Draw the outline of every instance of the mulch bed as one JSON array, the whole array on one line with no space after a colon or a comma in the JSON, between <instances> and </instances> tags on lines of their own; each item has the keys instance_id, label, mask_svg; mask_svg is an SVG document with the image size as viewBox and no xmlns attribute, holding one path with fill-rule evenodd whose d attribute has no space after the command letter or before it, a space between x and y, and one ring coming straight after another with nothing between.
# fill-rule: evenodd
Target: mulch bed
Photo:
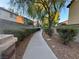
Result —
<instances>
[{"instance_id":1,"label":"mulch bed","mask_svg":"<svg viewBox=\"0 0 79 59\"><path fill-rule=\"evenodd\" d=\"M30 40L32 36L32 35L29 36L24 39L24 40L17 43L16 44L16 54L15 59L22 59L24 53Z\"/></svg>"},{"instance_id":2,"label":"mulch bed","mask_svg":"<svg viewBox=\"0 0 79 59\"><path fill-rule=\"evenodd\" d=\"M43 36L45 40L51 49L55 54L58 58L59 59L79 59L79 43L75 42L73 42L69 45L63 45L61 41L61 39L58 35L54 34L53 35L50 40L48 36L46 33L43 33ZM48 41L48 39L49 39L49 40Z\"/></svg>"}]
</instances>

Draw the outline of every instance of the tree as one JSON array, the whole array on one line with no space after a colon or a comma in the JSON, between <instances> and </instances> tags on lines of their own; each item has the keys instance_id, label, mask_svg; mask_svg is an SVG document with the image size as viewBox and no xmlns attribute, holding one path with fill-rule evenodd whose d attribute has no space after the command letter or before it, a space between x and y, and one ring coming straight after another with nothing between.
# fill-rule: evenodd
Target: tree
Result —
<instances>
[{"instance_id":1,"label":"tree","mask_svg":"<svg viewBox=\"0 0 79 59\"><path fill-rule=\"evenodd\" d=\"M59 15L60 14L58 14L65 4L66 0L10 0L11 5L12 5L16 6L14 7L20 10L24 10L22 11L25 12L27 10L29 15L34 18L41 19L43 19L46 15L48 18L49 25L48 28L48 32L51 37L52 33L52 22L53 24L56 20L57 23L57 21L59 18L58 19ZM27 7L28 7L29 8L27 8ZM56 17L57 17L57 18L56 19Z\"/></svg>"},{"instance_id":2,"label":"tree","mask_svg":"<svg viewBox=\"0 0 79 59\"><path fill-rule=\"evenodd\" d=\"M20 15L20 12L16 10L14 8L13 9L11 5L8 9L9 11L18 15Z\"/></svg>"}]
</instances>

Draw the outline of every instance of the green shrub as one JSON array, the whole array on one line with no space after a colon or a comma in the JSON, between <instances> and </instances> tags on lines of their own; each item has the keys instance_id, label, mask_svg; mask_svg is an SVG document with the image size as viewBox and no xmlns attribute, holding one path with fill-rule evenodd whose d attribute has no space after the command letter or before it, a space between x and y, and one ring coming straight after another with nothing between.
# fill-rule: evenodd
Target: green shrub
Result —
<instances>
[{"instance_id":1,"label":"green shrub","mask_svg":"<svg viewBox=\"0 0 79 59\"><path fill-rule=\"evenodd\" d=\"M24 31L14 30L4 30L4 34L12 34L19 39L17 40L20 41L25 38L26 35Z\"/></svg>"},{"instance_id":2,"label":"green shrub","mask_svg":"<svg viewBox=\"0 0 79 59\"><path fill-rule=\"evenodd\" d=\"M63 44L67 45L68 44L72 41L74 41L74 36L78 35L77 34L77 29L65 29L61 28L63 29L57 29L58 32L62 39L63 43Z\"/></svg>"},{"instance_id":3,"label":"green shrub","mask_svg":"<svg viewBox=\"0 0 79 59\"><path fill-rule=\"evenodd\" d=\"M12 34L19 39L17 40L20 41L21 41L26 37L39 30L37 29L28 29L24 30L5 30L3 31L5 35L6 34Z\"/></svg>"},{"instance_id":4,"label":"green shrub","mask_svg":"<svg viewBox=\"0 0 79 59\"><path fill-rule=\"evenodd\" d=\"M42 26L43 27L41 28L48 29L48 26L50 25L43 23Z\"/></svg>"},{"instance_id":5,"label":"green shrub","mask_svg":"<svg viewBox=\"0 0 79 59\"><path fill-rule=\"evenodd\" d=\"M47 35L48 33L48 29L44 29L44 31Z\"/></svg>"}]
</instances>

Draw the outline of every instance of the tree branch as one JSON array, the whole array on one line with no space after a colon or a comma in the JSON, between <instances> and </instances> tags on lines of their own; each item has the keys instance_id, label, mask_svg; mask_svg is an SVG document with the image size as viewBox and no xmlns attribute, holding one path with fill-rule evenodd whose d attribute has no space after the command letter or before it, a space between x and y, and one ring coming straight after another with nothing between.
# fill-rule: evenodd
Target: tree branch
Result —
<instances>
[{"instance_id":1,"label":"tree branch","mask_svg":"<svg viewBox=\"0 0 79 59\"><path fill-rule=\"evenodd\" d=\"M43 7L45 8L48 13L48 4L47 6L46 1L41 0L42 2Z\"/></svg>"}]
</instances>

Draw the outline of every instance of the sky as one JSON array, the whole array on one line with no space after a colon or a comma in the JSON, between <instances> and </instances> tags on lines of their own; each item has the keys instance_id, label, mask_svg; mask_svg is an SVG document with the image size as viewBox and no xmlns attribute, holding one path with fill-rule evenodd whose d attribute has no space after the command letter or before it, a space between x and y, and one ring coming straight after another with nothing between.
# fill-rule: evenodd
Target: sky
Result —
<instances>
[{"instance_id":1,"label":"sky","mask_svg":"<svg viewBox=\"0 0 79 59\"><path fill-rule=\"evenodd\" d=\"M64 22L62 21L68 20L69 10L69 9L65 7L61 10L60 17L60 21L58 22ZM10 8L9 7L9 1L11 0L0 0L0 7L2 7L6 9ZM69 4L70 0L67 1L69 2L66 2L66 6ZM29 17L27 15L24 16Z\"/></svg>"},{"instance_id":2,"label":"sky","mask_svg":"<svg viewBox=\"0 0 79 59\"><path fill-rule=\"evenodd\" d=\"M8 9L9 5L9 0L0 0L0 7L2 7L6 9Z\"/></svg>"}]
</instances>

